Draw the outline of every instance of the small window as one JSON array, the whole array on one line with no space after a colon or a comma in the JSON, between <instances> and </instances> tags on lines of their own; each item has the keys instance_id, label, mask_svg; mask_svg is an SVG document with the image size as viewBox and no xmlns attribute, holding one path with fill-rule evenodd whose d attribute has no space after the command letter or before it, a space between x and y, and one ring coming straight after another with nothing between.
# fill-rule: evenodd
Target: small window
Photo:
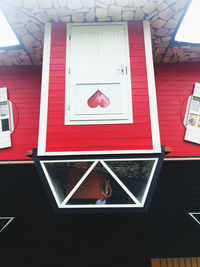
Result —
<instances>
[{"instance_id":1,"label":"small window","mask_svg":"<svg viewBox=\"0 0 200 267\"><path fill-rule=\"evenodd\" d=\"M189 97L186 111L184 124L185 124L186 127L185 140L190 141L195 143L200 144L200 84L198 83L196 83L193 95Z\"/></svg>"},{"instance_id":2,"label":"small window","mask_svg":"<svg viewBox=\"0 0 200 267\"><path fill-rule=\"evenodd\" d=\"M65 124L99 124L122 123L132 123L132 101L130 77L130 72L129 53L127 23L115 23L111 24L101 23L91 24L68 24L67 29L67 40L66 75L67 79L66 88L66 101Z\"/></svg>"},{"instance_id":3,"label":"small window","mask_svg":"<svg viewBox=\"0 0 200 267\"><path fill-rule=\"evenodd\" d=\"M121 207L132 208L143 208L151 185L158 161L158 158L149 158L141 159L137 158L135 159L123 159L119 160L115 159L95 160L77 160L69 161L65 160L51 161L40 161L47 180L59 208L117 208Z\"/></svg>"},{"instance_id":4,"label":"small window","mask_svg":"<svg viewBox=\"0 0 200 267\"><path fill-rule=\"evenodd\" d=\"M7 99L7 89L5 86L4 88L0 88L0 148L4 148L12 146L11 145L11 140L10 135L13 130L13 121L12 110L12 106L11 102Z\"/></svg>"}]
</instances>

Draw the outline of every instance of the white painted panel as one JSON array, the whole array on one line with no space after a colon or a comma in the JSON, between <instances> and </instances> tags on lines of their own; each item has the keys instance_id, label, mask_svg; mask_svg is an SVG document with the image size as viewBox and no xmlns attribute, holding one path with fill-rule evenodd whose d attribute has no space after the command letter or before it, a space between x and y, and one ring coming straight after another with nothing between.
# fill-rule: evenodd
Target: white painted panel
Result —
<instances>
[{"instance_id":1,"label":"white painted panel","mask_svg":"<svg viewBox=\"0 0 200 267\"><path fill-rule=\"evenodd\" d=\"M149 21L143 21L144 37L145 51L146 63L147 75L148 89L149 101L150 109L151 129L152 133L153 151L156 153L161 153L160 135L158 118L157 101L156 93L155 78L153 60L152 47L151 36L151 32L150 25Z\"/></svg>"},{"instance_id":2,"label":"white painted panel","mask_svg":"<svg viewBox=\"0 0 200 267\"><path fill-rule=\"evenodd\" d=\"M7 88L5 87L1 88L0 89L0 102L7 101Z\"/></svg>"},{"instance_id":3,"label":"white painted panel","mask_svg":"<svg viewBox=\"0 0 200 267\"><path fill-rule=\"evenodd\" d=\"M46 150L46 140L47 122L48 102L49 83L49 79L50 59L51 39L51 23L46 23L45 26L44 40L43 55L42 76L41 90L40 109L39 129L38 142L38 155L44 155Z\"/></svg>"},{"instance_id":4,"label":"white painted panel","mask_svg":"<svg viewBox=\"0 0 200 267\"><path fill-rule=\"evenodd\" d=\"M10 132L8 131L4 131L6 132L0 132L0 149L2 148L11 147L11 143Z\"/></svg>"},{"instance_id":5,"label":"white painted panel","mask_svg":"<svg viewBox=\"0 0 200 267\"><path fill-rule=\"evenodd\" d=\"M77 27L75 26L71 28L71 72L75 80L82 80L82 81L90 79L101 79L101 81L105 79L119 79L120 73L118 70L124 62L123 52L124 50L123 36L122 25L113 25L111 26L81 26Z\"/></svg>"},{"instance_id":6,"label":"white painted panel","mask_svg":"<svg viewBox=\"0 0 200 267\"><path fill-rule=\"evenodd\" d=\"M120 83L113 83L103 84L99 83L91 84L87 84L77 84L75 87L74 102L73 100L74 105L71 105L71 115L70 119L77 119L76 116L78 115L82 115L82 118L87 120L88 116L83 116L84 115L93 114L92 119L105 119L109 119L111 114L121 114L122 119L122 96L121 92ZM112 115L111 118L112 120Z\"/></svg>"},{"instance_id":7,"label":"white painted panel","mask_svg":"<svg viewBox=\"0 0 200 267\"><path fill-rule=\"evenodd\" d=\"M190 141L195 143L200 144L200 128L193 126L187 126L186 132L185 135L185 140Z\"/></svg>"}]
</instances>

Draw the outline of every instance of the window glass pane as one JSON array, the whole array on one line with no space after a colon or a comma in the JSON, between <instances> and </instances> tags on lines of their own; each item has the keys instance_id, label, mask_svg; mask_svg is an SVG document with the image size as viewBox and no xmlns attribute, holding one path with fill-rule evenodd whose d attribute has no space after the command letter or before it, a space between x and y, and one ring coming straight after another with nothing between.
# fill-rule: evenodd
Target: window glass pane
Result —
<instances>
[{"instance_id":1,"label":"window glass pane","mask_svg":"<svg viewBox=\"0 0 200 267\"><path fill-rule=\"evenodd\" d=\"M7 119L3 119L1 120L2 122L2 131L8 131L9 129L9 120Z\"/></svg>"},{"instance_id":2,"label":"window glass pane","mask_svg":"<svg viewBox=\"0 0 200 267\"><path fill-rule=\"evenodd\" d=\"M200 105L200 101L196 99L193 98L191 104L191 111L198 112L199 112Z\"/></svg>"},{"instance_id":3,"label":"window glass pane","mask_svg":"<svg viewBox=\"0 0 200 267\"><path fill-rule=\"evenodd\" d=\"M0 116L8 116L8 104L7 103L5 104L0 104Z\"/></svg>"},{"instance_id":4,"label":"window glass pane","mask_svg":"<svg viewBox=\"0 0 200 267\"><path fill-rule=\"evenodd\" d=\"M197 125L200 129L200 115L198 118L198 125Z\"/></svg>"},{"instance_id":5,"label":"window glass pane","mask_svg":"<svg viewBox=\"0 0 200 267\"><path fill-rule=\"evenodd\" d=\"M155 161L154 159L149 159L145 160L140 159L136 160L107 160L95 162L96 161L68 162L55 162L43 163L48 173L47 179L58 204L66 205L95 205L120 205L125 205L129 204L136 205L140 205L145 200L146 192L149 187L147 186L150 182L152 171ZM92 165L94 164L93 169L88 170Z\"/></svg>"},{"instance_id":6,"label":"window glass pane","mask_svg":"<svg viewBox=\"0 0 200 267\"><path fill-rule=\"evenodd\" d=\"M94 168L84 181L71 197L67 203L67 205L84 205L91 204L95 205L122 204L136 204L130 197L127 193L120 185L104 167L99 161Z\"/></svg>"},{"instance_id":7,"label":"window glass pane","mask_svg":"<svg viewBox=\"0 0 200 267\"><path fill-rule=\"evenodd\" d=\"M151 174L152 168L154 164L154 160L138 160L136 161L105 161L106 163L117 176L123 183L134 195L140 202L143 200L144 193Z\"/></svg>"},{"instance_id":8,"label":"window glass pane","mask_svg":"<svg viewBox=\"0 0 200 267\"><path fill-rule=\"evenodd\" d=\"M195 126L197 121L197 116L198 115L192 114L190 112L188 120L188 125L193 126Z\"/></svg>"},{"instance_id":9,"label":"window glass pane","mask_svg":"<svg viewBox=\"0 0 200 267\"><path fill-rule=\"evenodd\" d=\"M44 164L48 173L50 181L48 182L52 183L56 196L60 204L63 202L66 197L77 183L82 177L91 165L94 162L52 162L50 163L46 163Z\"/></svg>"}]
</instances>

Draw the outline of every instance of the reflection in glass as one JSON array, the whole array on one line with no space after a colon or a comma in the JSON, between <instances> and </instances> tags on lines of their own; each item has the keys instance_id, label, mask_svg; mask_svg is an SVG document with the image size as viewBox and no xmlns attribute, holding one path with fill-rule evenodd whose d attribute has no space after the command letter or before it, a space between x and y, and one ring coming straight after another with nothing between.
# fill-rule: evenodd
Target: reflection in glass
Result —
<instances>
[{"instance_id":1,"label":"reflection in glass","mask_svg":"<svg viewBox=\"0 0 200 267\"><path fill-rule=\"evenodd\" d=\"M102 204L100 205L113 204L134 204L134 202L124 190L112 176L104 167L100 162L99 162L76 191L67 203L71 205L80 204L92 204L97 205Z\"/></svg>"},{"instance_id":2,"label":"reflection in glass","mask_svg":"<svg viewBox=\"0 0 200 267\"><path fill-rule=\"evenodd\" d=\"M139 160L137 161L105 161L106 163L118 177L123 183L134 195L140 202L143 200L144 193L154 164L154 160Z\"/></svg>"},{"instance_id":3,"label":"reflection in glass","mask_svg":"<svg viewBox=\"0 0 200 267\"><path fill-rule=\"evenodd\" d=\"M112 204L116 205L121 204L140 204L144 199L147 186L155 160L120 160L122 161L106 160L101 163L100 160L97 164L93 161L83 162L54 162L44 163L48 176L49 182L53 187L54 193L59 204L66 205L105 205ZM91 168L92 164L96 164L93 169Z\"/></svg>"},{"instance_id":4,"label":"reflection in glass","mask_svg":"<svg viewBox=\"0 0 200 267\"><path fill-rule=\"evenodd\" d=\"M200 101L193 98L191 104L191 110L195 112L198 112L200 107Z\"/></svg>"},{"instance_id":5,"label":"reflection in glass","mask_svg":"<svg viewBox=\"0 0 200 267\"><path fill-rule=\"evenodd\" d=\"M92 164L91 162L59 162L55 163L56 162L52 163L45 163L45 166L52 184L56 193L58 199L59 199L60 203L62 203L66 197L67 194L71 191L73 187L81 178ZM73 168L76 171L72 172Z\"/></svg>"},{"instance_id":6,"label":"reflection in glass","mask_svg":"<svg viewBox=\"0 0 200 267\"><path fill-rule=\"evenodd\" d=\"M195 126L197 121L197 115L193 114L190 113L188 119L188 125L193 126Z\"/></svg>"}]
</instances>

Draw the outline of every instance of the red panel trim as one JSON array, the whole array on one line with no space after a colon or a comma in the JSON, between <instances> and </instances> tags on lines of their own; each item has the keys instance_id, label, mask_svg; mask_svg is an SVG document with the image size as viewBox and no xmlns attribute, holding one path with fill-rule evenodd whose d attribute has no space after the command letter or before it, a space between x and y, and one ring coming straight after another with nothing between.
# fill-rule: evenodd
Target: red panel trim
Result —
<instances>
[{"instance_id":1,"label":"red panel trim","mask_svg":"<svg viewBox=\"0 0 200 267\"><path fill-rule=\"evenodd\" d=\"M149 104L146 69L144 45L143 28L142 22L128 23L131 72L131 78L133 101L133 124L107 125L64 125L65 74L66 38L66 24L52 24L51 54L50 63L49 90L48 115L46 149L47 152L93 151L128 150L153 150L152 145L150 121Z\"/></svg>"}]
</instances>

